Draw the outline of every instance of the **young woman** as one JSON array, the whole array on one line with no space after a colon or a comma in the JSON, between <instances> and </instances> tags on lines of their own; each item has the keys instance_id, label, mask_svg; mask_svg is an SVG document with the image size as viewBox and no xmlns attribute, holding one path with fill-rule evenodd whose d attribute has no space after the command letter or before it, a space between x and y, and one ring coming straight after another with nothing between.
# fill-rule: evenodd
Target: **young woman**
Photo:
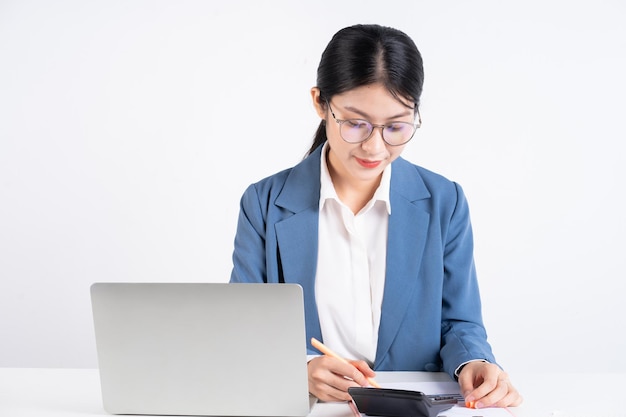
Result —
<instances>
[{"instance_id":1,"label":"young woman","mask_svg":"<svg viewBox=\"0 0 626 417\"><path fill-rule=\"evenodd\" d=\"M423 83L422 57L412 40L401 31L376 25L356 25L338 31L322 54L317 76L317 86L311 89L312 100L321 122L307 157L299 164L250 186L242 197L233 260L232 282L289 282L301 284L304 291L307 341L313 336L350 361L350 365L318 353L309 344L309 391L322 400L349 400L348 387L367 384L375 370L445 371L458 380L466 401L474 401L478 407L519 405L521 398L495 360L482 323L480 299L473 260L473 243L468 207L461 186L399 157L421 124L418 107Z\"/></svg>"}]
</instances>

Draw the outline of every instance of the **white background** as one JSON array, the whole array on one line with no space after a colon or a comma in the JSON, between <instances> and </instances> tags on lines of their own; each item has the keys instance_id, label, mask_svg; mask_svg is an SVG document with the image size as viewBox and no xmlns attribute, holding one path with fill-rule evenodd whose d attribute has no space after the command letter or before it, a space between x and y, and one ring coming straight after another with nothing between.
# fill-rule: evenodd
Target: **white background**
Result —
<instances>
[{"instance_id":1,"label":"white background","mask_svg":"<svg viewBox=\"0 0 626 417\"><path fill-rule=\"evenodd\" d=\"M228 281L239 198L247 185L299 161L308 148L318 121L309 99L321 52L336 30L355 23L378 23L399 28L413 37L424 57L426 77L422 106L423 126L403 156L462 184L468 197L474 225L477 262L487 328L498 360L508 371L626 371L625 294L626 262L625 142L626 86L626 3L618 0L554 1L329 1L305 2L219 1L0 1L0 367L97 367L88 288L95 281Z\"/></svg>"}]
</instances>

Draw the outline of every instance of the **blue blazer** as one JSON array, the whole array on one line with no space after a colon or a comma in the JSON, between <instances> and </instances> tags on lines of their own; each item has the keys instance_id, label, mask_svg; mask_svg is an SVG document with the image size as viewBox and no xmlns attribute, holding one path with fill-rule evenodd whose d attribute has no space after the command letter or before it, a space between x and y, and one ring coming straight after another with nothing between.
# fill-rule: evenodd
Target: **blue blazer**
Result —
<instances>
[{"instance_id":1,"label":"blue blazer","mask_svg":"<svg viewBox=\"0 0 626 417\"><path fill-rule=\"evenodd\" d=\"M473 258L473 239L467 202L460 186L436 174L399 158L393 162L390 189L391 214L389 218L385 283L374 370L431 371L445 371L452 376L459 365L474 358L495 362L482 321L480 298ZM231 282L296 283L302 285L304 296L308 353L317 353L309 342L311 337L322 340L314 292L318 247L318 230L321 147L293 168L278 173L248 187L241 200L235 244Z\"/></svg>"}]
</instances>

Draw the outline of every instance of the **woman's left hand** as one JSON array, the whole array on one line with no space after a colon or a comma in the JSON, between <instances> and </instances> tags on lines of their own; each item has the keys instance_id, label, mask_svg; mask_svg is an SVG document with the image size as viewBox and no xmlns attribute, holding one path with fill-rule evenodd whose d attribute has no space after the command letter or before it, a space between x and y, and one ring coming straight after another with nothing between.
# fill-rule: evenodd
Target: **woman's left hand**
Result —
<instances>
[{"instance_id":1,"label":"woman's left hand","mask_svg":"<svg viewBox=\"0 0 626 417\"><path fill-rule=\"evenodd\" d=\"M473 408L518 406L522 403L523 399L511 383L506 373L497 365L481 361L474 361L466 364L460 372L458 381L467 405Z\"/></svg>"}]
</instances>

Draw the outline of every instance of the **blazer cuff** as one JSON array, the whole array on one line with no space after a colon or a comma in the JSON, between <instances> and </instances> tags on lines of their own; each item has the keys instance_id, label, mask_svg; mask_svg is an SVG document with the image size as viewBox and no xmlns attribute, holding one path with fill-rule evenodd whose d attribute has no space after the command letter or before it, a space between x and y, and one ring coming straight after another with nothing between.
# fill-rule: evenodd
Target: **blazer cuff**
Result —
<instances>
[{"instance_id":1,"label":"blazer cuff","mask_svg":"<svg viewBox=\"0 0 626 417\"><path fill-rule=\"evenodd\" d=\"M464 362L458 366L454 372L455 377L458 379L460 373L464 366L471 362L482 361L480 362L485 362L489 363L490 362L485 359L475 359L471 360Z\"/></svg>"},{"instance_id":2,"label":"blazer cuff","mask_svg":"<svg viewBox=\"0 0 626 417\"><path fill-rule=\"evenodd\" d=\"M319 354L307 354L307 363L311 361L311 360L320 356L323 356Z\"/></svg>"}]
</instances>

